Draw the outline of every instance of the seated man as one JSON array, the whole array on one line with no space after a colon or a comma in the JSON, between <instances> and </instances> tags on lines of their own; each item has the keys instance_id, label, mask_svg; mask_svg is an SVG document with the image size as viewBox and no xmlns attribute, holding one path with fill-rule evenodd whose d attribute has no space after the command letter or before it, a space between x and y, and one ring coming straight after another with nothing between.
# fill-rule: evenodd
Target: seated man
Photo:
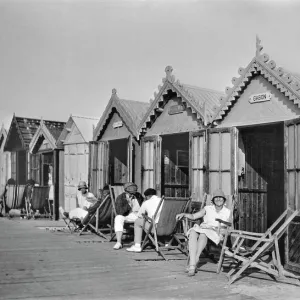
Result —
<instances>
[{"instance_id":1,"label":"seated man","mask_svg":"<svg viewBox=\"0 0 300 300\"><path fill-rule=\"evenodd\" d=\"M117 242L112 249L118 250L122 248L122 239L124 223L125 221L133 223L137 218L138 213L141 205L143 201L143 198L141 194L137 192L137 185L131 182L124 184L124 192L117 197L116 202L116 212L117 214L114 221L114 227L116 235Z\"/></svg>"},{"instance_id":2,"label":"seated man","mask_svg":"<svg viewBox=\"0 0 300 300\"><path fill-rule=\"evenodd\" d=\"M88 209L92 206L97 202L97 198L93 195L93 193L88 192L88 188L86 182L82 181L80 181L78 185L78 189L79 193L77 193L77 203L79 207L76 208L70 211L69 213L64 211L65 210L61 207L59 208L60 212L66 217L72 219L79 220L78 226L84 218L88 213Z\"/></svg>"},{"instance_id":3,"label":"seated man","mask_svg":"<svg viewBox=\"0 0 300 300\"><path fill-rule=\"evenodd\" d=\"M141 242L143 230L143 225L147 230L150 226L149 222L144 220L142 214L146 214L148 217L153 218L159 204L161 200L162 199L156 196L157 193L155 189L149 188L144 192L145 198L146 198L141 207L138 213L138 218L135 220L134 225L134 243L131 247L126 249L127 251L132 252L141 252ZM161 205L155 219L155 223L157 224L158 222L162 205Z\"/></svg>"},{"instance_id":4,"label":"seated man","mask_svg":"<svg viewBox=\"0 0 300 300\"><path fill-rule=\"evenodd\" d=\"M109 186L107 185L105 185L101 191L100 189L100 194L98 199L96 203L92 206L87 209L88 213L84 218L82 222L83 225L86 225L90 220L93 215L101 204L104 199L108 196L110 192L109 190Z\"/></svg>"}]
</instances>

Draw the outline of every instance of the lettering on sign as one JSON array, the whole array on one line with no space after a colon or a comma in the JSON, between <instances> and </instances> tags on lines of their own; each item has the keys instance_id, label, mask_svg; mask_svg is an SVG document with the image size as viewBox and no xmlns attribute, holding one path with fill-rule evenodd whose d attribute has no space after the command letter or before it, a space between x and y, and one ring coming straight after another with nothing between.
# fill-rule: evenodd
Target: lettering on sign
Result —
<instances>
[{"instance_id":1,"label":"lettering on sign","mask_svg":"<svg viewBox=\"0 0 300 300\"><path fill-rule=\"evenodd\" d=\"M175 106L170 106L168 111L169 115L171 115L181 113L185 110L185 107L182 105L173 105Z\"/></svg>"},{"instance_id":2,"label":"lettering on sign","mask_svg":"<svg viewBox=\"0 0 300 300\"><path fill-rule=\"evenodd\" d=\"M113 123L113 128L118 128L123 126L123 122L122 121L118 121Z\"/></svg>"},{"instance_id":3,"label":"lettering on sign","mask_svg":"<svg viewBox=\"0 0 300 300\"><path fill-rule=\"evenodd\" d=\"M249 101L251 103L255 103L267 101L271 100L271 94L269 93L260 93L262 94L258 94L252 95L250 96Z\"/></svg>"}]
</instances>

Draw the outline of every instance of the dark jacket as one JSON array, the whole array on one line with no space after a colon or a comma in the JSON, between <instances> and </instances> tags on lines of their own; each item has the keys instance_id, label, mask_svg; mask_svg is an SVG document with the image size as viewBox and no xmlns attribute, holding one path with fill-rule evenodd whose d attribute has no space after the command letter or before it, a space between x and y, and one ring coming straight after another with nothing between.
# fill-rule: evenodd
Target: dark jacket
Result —
<instances>
[{"instance_id":1,"label":"dark jacket","mask_svg":"<svg viewBox=\"0 0 300 300\"><path fill-rule=\"evenodd\" d=\"M116 205L116 211L117 215L121 215L126 216L131 212L131 208L126 198L126 193L124 192L117 197L115 207ZM136 192L134 195L138 202L141 207L142 202L143 204L144 199L142 195L140 193Z\"/></svg>"}]
</instances>

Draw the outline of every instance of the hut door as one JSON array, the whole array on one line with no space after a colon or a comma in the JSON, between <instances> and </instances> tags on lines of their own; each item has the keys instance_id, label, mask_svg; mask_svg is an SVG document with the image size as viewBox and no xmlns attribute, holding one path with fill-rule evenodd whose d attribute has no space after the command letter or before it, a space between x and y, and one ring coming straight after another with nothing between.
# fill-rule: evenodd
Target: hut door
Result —
<instances>
[{"instance_id":1,"label":"hut door","mask_svg":"<svg viewBox=\"0 0 300 300\"><path fill-rule=\"evenodd\" d=\"M152 136L148 137L142 139L142 193L148 188L153 188L157 190L159 195L161 191L161 136Z\"/></svg>"},{"instance_id":2,"label":"hut door","mask_svg":"<svg viewBox=\"0 0 300 300\"><path fill-rule=\"evenodd\" d=\"M236 156L237 134L237 128L215 128L208 130L208 175L208 190L207 192L211 193L217 189L222 189L225 194L228 195L235 194L236 190Z\"/></svg>"},{"instance_id":3,"label":"hut door","mask_svg":"<svg viewBox=\"0 0 300 300\"><path fill-rule=\"evenodd\" d=\"M89 160L90 164L89 170L90 168L89 177L90 191L97 196L99 188L103 188L104 185L108 183L108 161L109 145L107 141L102 142L90 142L90 148L89 150L90 156Z\"/></svg>"},{"instance_id":4,"label":"hut door","mask_svg":"<svg viewBox=\"0 0 300 300\"><path fill-rule=\"evenodd\" d=\"M130 135L127 141L127 164L128 172L127 170L128 178L128 182L132 182L133 180L133 147L132 136Z\"/></svg>"},{"instance_id":5,"label":"hut door","mask_svg":"<svg viewBox=\"0 0 300 300\"><path fill-rule=\"evenodd\" d=\"M189 138L191 143L189 143L190 147L189 154L190 152L190 182L191 196L193 201L200 201L202 198L205 191L205 178L206 166L207 152L206 133L205 129L197 132L190 132Z\"/></svg>"},{"instance_id":6,"label":"hut door","mask_svg":"<svg viewBox=\"0 0 300 300\"><path fill-rule=\"evenodd\" d=\"M291 210L300 209L300 118L299 118L285 122L285 173L286 191L285 191L287 207L291 209ZM286 267L296 272L300 272L300 217L298 214L291 223L288 228L288 232L286 246Z\"/></svg>"}]
</instances>

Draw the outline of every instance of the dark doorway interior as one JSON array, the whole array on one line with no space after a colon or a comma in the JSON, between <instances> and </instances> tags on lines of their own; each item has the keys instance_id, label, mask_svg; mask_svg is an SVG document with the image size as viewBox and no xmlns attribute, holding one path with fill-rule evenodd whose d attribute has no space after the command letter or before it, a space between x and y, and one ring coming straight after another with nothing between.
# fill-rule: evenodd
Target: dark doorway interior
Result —
<instances>
[{"instance_id":1,"label":"dark doorway interior","mask_svg":"<svg viewBox=\"0 0 300 300\"><path fill-rule=\"evenodd\" d=\"M118 140L110 141L109 146L109 169L110 167L109 176L109 183L113 185L122 183L126 183L128 180L127 152L127 139L122 139Z\"/></svg>"},{"instance_id":2,"label":"dark doorway interior","mask_svg":"<svg viewBox=\"0 0 300 300\"><path fill-rule=\"evenodd\" d=\"M265 232L268 227L276 220L285 209L284 196L284 131L283 124L244 128L239 130L239 148L240 154L239 169L240 169L238 186L240 210L239 223L239 229L256 232ZM244 160L241 159L241 153Z\"/></svg>"},{"instance_id":3,"label":"dark doorway interior","mask_svg":"<svg viewBox=\"0 0 300 300\"><path fill-rule=\"evenodd\" d=\"M52 175L53 167L53 152L49 153L45 153L42 155L43 159L42 158L43 163L42 180L42 185L45 186L51 185L52 183L53 173Z\"/></svg>"},{"instance_id":4,"label":"dark doorway interior","mask_svg":"<svg viewBox=\"0 0 300 300\"><path fill-rule=\"evenodd\" d=\"M162 172L161 170L162 178L162 195L165 195L167 197L189 197L189 133L184 133L182 134L166 135L162 136Z\"/></svg>"},{"instance_id":5,"label":"dark doorway interior","mask_svg":"<svg viewBox=\"0 0 300 300\"><path fill-rule=\"evenodd\" d=\"M22 150L17 152L17 183L20 184L26 184L27 176L27 158L26 160L27 152L24 150Z\"/></svg>"}]
</instances>

